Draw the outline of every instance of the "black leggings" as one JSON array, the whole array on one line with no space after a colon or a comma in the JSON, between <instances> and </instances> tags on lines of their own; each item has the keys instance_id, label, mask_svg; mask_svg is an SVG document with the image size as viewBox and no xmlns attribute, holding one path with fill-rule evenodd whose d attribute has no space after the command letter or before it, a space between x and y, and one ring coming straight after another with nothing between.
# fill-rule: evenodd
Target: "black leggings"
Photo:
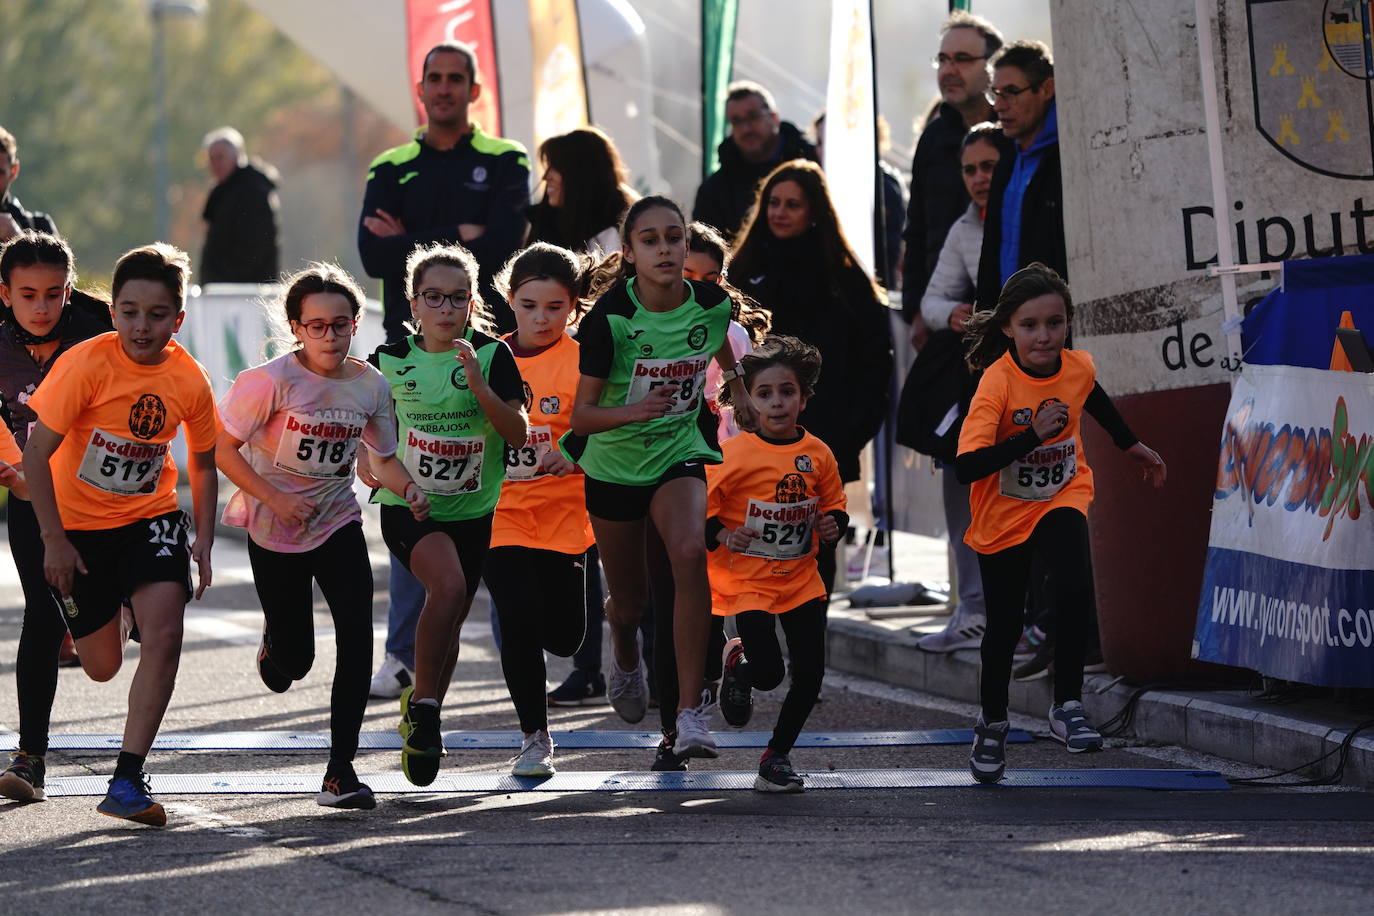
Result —
<instances>
[{"instance_id":1,"label":"black leggings","mask_svg":"<svg viewBox=\"0 0 1374 916\"><path fill-rule=\"evenodd\" d=\"M359 732L364 717L371 674L373 639L373 577L361 523L352 522L339 529L318 547L300 554L272 551L249 541L248 551L256 588L266 621L268 654L273 665L294 681L307 675L315 659L312 581L318 584L334 620L337 658L331 696L331 765L350 763L357 753Z\"/></svg>"},{"instance_id":2,"label":"black leggings","mask_svg":"<svg viewBox=\"0 0 1374 916\"><path fill-rule=\"evenodd\" d=\"M671 566L661 539L653 525L646 525L646 553L651 607L642 619L652 620L652 627L641 627L646 633L646 652L653 656L647 662L655 696L659 703L661 729L666 734L675 734L679 688L673 624L675 589ZM720 681L722 662L721 656L725 641L723 618L712 614L703 674L705 681Z\"/></svg>"},{"instance_id":3,"label":"black leggings","mask_svg":"<svg viewBox=\"0 0 1374 916\"><path fill-rule=\"evenodd\" d=\"M1095 609L1090 551L1086 517L1074 508L1057 508L1042 517L1026 541L993 554L978 554L987 614L987 628L982 641L981 703L985 722L1006 721L1010 678L1015 648L1022 631L1033 555L1040 557L1049 576L1050 601L1053 607L1056 629L1054 645L1054 704L1081 699L1086 634Z\"/></svg>"},{"instance_id":4,"label":"black leggings","mask_svg":"<svg viewBox=\"0 0 1374 916\"><path fill-rule=\"evenodd\" d=\"M20 581L25 602L15 668L17 697L19 710L19 748L30 754L43 756L48 750L50 718L58 681L58 654L66 630L60 609L45 579L43 566L44 552L39 527L31 503L10 495L8 514L9 545Z\"/></svg>"},{"instance_id":5,"label":"black leggings","mask_svg":"<svg viewBox=\"0 0 1374 916\"><path fill-rule=\"evenodd\" d=\"M782 682L787 673L776 632L776 622L780 622L786 639L791 666L791 682L768 745L775 753L785 754L790 752L819 696L825 668L825 645L827 602L819 597L780 615L758 610L741 612L735 618L745 657L736 665L736 675L745 683L761 690L771 690Z\"/></svg>"},{"instance_id":6,"label":"black leggings","mask_svg":"<svg viewBox=\"0 0 1374 916\"><path fill-rule=\"evenodd\" d=\"M521 546L491 547L486 556L484 577L497 613L502 637L500 651L503 673L524 733L548 729L545 650L559 657L571 657L581 645L586 634L586 554L568 554Z\"/></svg>"}]
</instances>

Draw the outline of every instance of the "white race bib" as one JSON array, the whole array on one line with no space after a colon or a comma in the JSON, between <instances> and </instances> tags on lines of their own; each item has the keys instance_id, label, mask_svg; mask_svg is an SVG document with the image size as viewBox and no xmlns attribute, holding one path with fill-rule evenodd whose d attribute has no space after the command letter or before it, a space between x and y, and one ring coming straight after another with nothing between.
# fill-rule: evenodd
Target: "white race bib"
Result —
<instances>
[{"instance_id":1,"label":"white race bib","mask_svg":"<svg viewBox=\"0 0 1374 916\"><path fill-rule=\"evenodd\" d=\"M525 445L519 448L511 448L508 444L505 450L506 479L513 481L526 481L547 475L538 470L544 456L552 449L553 441L551 426L530 426L528 432L528 437Z\"/></svg>"},{"instance_id":2,"label":"white race bib","mask_svg":"<svg viewBox=\"0 0 1374 916\"><path fill-rule=\"evenodd\" d=\"M80 479L106 492L124 496L154 493L168 452L168 443L156 444L121 438L99 429L93 429L77 472Z\"/></svg>"},{"instance_id":3,"label":"white race bib","mask_svg":"<svg viewBox=\"0 0 1374 916\"><path fill-rule=\"evenodd\" d=\"M1075 439L1071 438L1063 441L1041 445L1000 472L1000 494L1011 498L1029 501L1045 501L1051 499L1075 477L1077 468L1077 447Z\"/></svg>"},{"instance_id":4,"label":"white race bib","mask_svg":"<svg viewBox=\"0 0 1374 916\"><path fill-rule=\"evenodd\" d=\"M665 416L681 416L696 411L705 382L706 371L711 359L710 355L703 354L683 359L639 359L635 361L625 403L634 404L644 399L650 391L667 383L677 383L677 388Z\"/></svg>"},{"instance_id":5,"label":"white race bib","mask_svg":"<svg viewBox=\"0 0 1374 916\"><path fill-rule=\"evenodd\" d=\"M466 437L448 437L409 429L407 435L403 463L420 489L428 495L448 496L460 493L474 493L482 488L481 474L485 438L480 436Z\"/></svg>"},{"instance_id":6,"label":"white race bib","mask_svg":"<svg viewBox=\"0 0 1374 916\"><path fill-rule=\"evenodd\" d=\"M780 503L749 499L744 526L759 533L760 537L751 539L749 549L742 552L746 555L777 560L796 560L810 553L812 546L812 530L817 508L817 499L813 497L803 501L792 503Z\"/></svg>"},{"instance_id":7,"label":"white race bib","mask_svg":"<svg viewBox=\"0 0 1374 916\"><path fill-rule=\"evenodd\" d=\"M350 477L363 426L352 423L318 419L288 412L274 460L275 468L310 478Z\"/></svg>"}]
</instances>

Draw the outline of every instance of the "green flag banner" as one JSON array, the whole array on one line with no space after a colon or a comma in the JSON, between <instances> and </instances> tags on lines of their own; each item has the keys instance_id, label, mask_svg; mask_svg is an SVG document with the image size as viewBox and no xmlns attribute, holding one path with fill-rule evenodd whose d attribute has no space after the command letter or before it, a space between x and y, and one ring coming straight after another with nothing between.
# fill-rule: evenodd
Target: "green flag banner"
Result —
<instances>
[{"instance_id":1,"label":"green flag banner","mask_svg":"<svg viewBox=\"0 0 1374 916\"><path fill-rule=\"evenodd\" d=\"M712 174L719 166L717 149L725 136L724 108L726 92L732 72L738 4L738 0L701 0L701 50L703 177Z\"/></svg>"}]
</instances>

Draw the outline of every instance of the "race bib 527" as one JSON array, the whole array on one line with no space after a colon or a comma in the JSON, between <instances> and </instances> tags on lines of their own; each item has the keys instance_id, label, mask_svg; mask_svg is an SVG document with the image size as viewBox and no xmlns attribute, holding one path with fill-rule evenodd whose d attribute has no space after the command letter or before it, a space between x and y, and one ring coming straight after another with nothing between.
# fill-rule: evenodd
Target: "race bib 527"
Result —
<instances>
[{"instance_id":1,"label":"race bib 527","mask_svg":"<svg viewBox=\"0 0 1374 916\"><path fill-rule=\"evenodd\" d=\"M481 476L484 445L484 436L450 437L409 429L406 435L403 463L420 489L427 494L443 496L477 492L482 486Z\"/></svg>"}]
</instances>

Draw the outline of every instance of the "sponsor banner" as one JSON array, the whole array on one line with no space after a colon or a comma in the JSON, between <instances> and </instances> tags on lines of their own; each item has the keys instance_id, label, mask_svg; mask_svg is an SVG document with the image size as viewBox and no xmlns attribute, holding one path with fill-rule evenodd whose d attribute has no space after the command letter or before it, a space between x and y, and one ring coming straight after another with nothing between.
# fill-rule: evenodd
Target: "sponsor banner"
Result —
<instances>
[{"instance_id":1,"label":"sponsor banner","mask_svg":"<svg viewBox=\"0 0 1374 916\"><path fill-rule=\"evenodd\" d=\"M727 87L732 76L738 5L738 0L701 0L701 50L703 178L707 177L719 168L718 148L726 134L724 111Z\"/></svg>"},{"instance_id":2,"label":"sponsor banner","mask_svg":"<svg viewBox=\"0 0 1374 916\"><path fill-rule=\"evenodd\" d=\"M1330 686L1374 686L1374 653L1370 652L1374 606L1374 376L1286 366L1248 366L1236 382L1222 437L1207 560L1192 653L1198 659L1252 668L1275 677Z\"/></svg>"},{"instance_id":3,"label":"sponsor banner","mask_svg":"<svg viewBox=\"0 0 1374 916\"><path fill-rule=\"evenodd\" d=\"M826 177L840 222L854 252L868 275L874 275L874 238L873 227L877 173L871 0L832 0L830 52L824 136Z\"/></svg>"},{"instance_id":4,"label":"sponsor banner","mask_svg":"<svg viewBox=\"0 0 1374 916\"><path fill-rule=\"evenodd\" d=\"M1334 334L1344 312L1350 311L1356 328L1374 332L1374 255L1350 255L1345 257L1288 262L1284 265L1282 284L1262 300L1242 321L1242 335L1246 363L1278 364L1326 369L1331 365Z\"/></svg>"},{"instance_id":5,"label":"sponsor banner","mask_svg":"<svg viewBox=\"0 0 1374 916\"><path fill-rule=\"evenodd\" d=\"M1074 344L1093 352L1104 388L1117 395L1199 386L1227 380L1232 374L1224 331L1221 281L1206 272L1216 261L1218 224L1229 237L1237 264L1374 252L1370 91L1368 44L1369 3L1358 0L1205 0L1211 24L1223 161L1218 165L1227 193L1223 213L1215 213L1202 94L1195 0L1094 4L1090 16L1078 0L1051 0L1069 274L1075 301ZM1235 277L1242 306L1260 298L1275 286L1276 274L1251 272Z\"/></svg>"},{"instance_id":6,"label":"sponsor banner","mask_svg":"<svg viewBox=\"0 0 1374 916\"><path fill-rule=\"evenodd\" d=\"M534 117L534 149L538 148L547 139L586 125L589 121L589 108L576 0L528 0L532 48Z\"/></svg>"},{"instance_id":7,"label":"sponsor banner","mask_svg":"<svg viewBox=\"0 0 1374 916\"><path fill-rule=\"evenodd\" d=\"M470 117L490 135L501 136L500 91L492 10L490 0L406 0L407 60L412 84L418 84L423 76L424 57L429 49L443 41L460 41L472 46L478 58L478 79L482 88L478 99L470 107ZM427 119L424 110L417 98L415 102L418 125L423 125Z\"/></svg>"}]
</instances>

